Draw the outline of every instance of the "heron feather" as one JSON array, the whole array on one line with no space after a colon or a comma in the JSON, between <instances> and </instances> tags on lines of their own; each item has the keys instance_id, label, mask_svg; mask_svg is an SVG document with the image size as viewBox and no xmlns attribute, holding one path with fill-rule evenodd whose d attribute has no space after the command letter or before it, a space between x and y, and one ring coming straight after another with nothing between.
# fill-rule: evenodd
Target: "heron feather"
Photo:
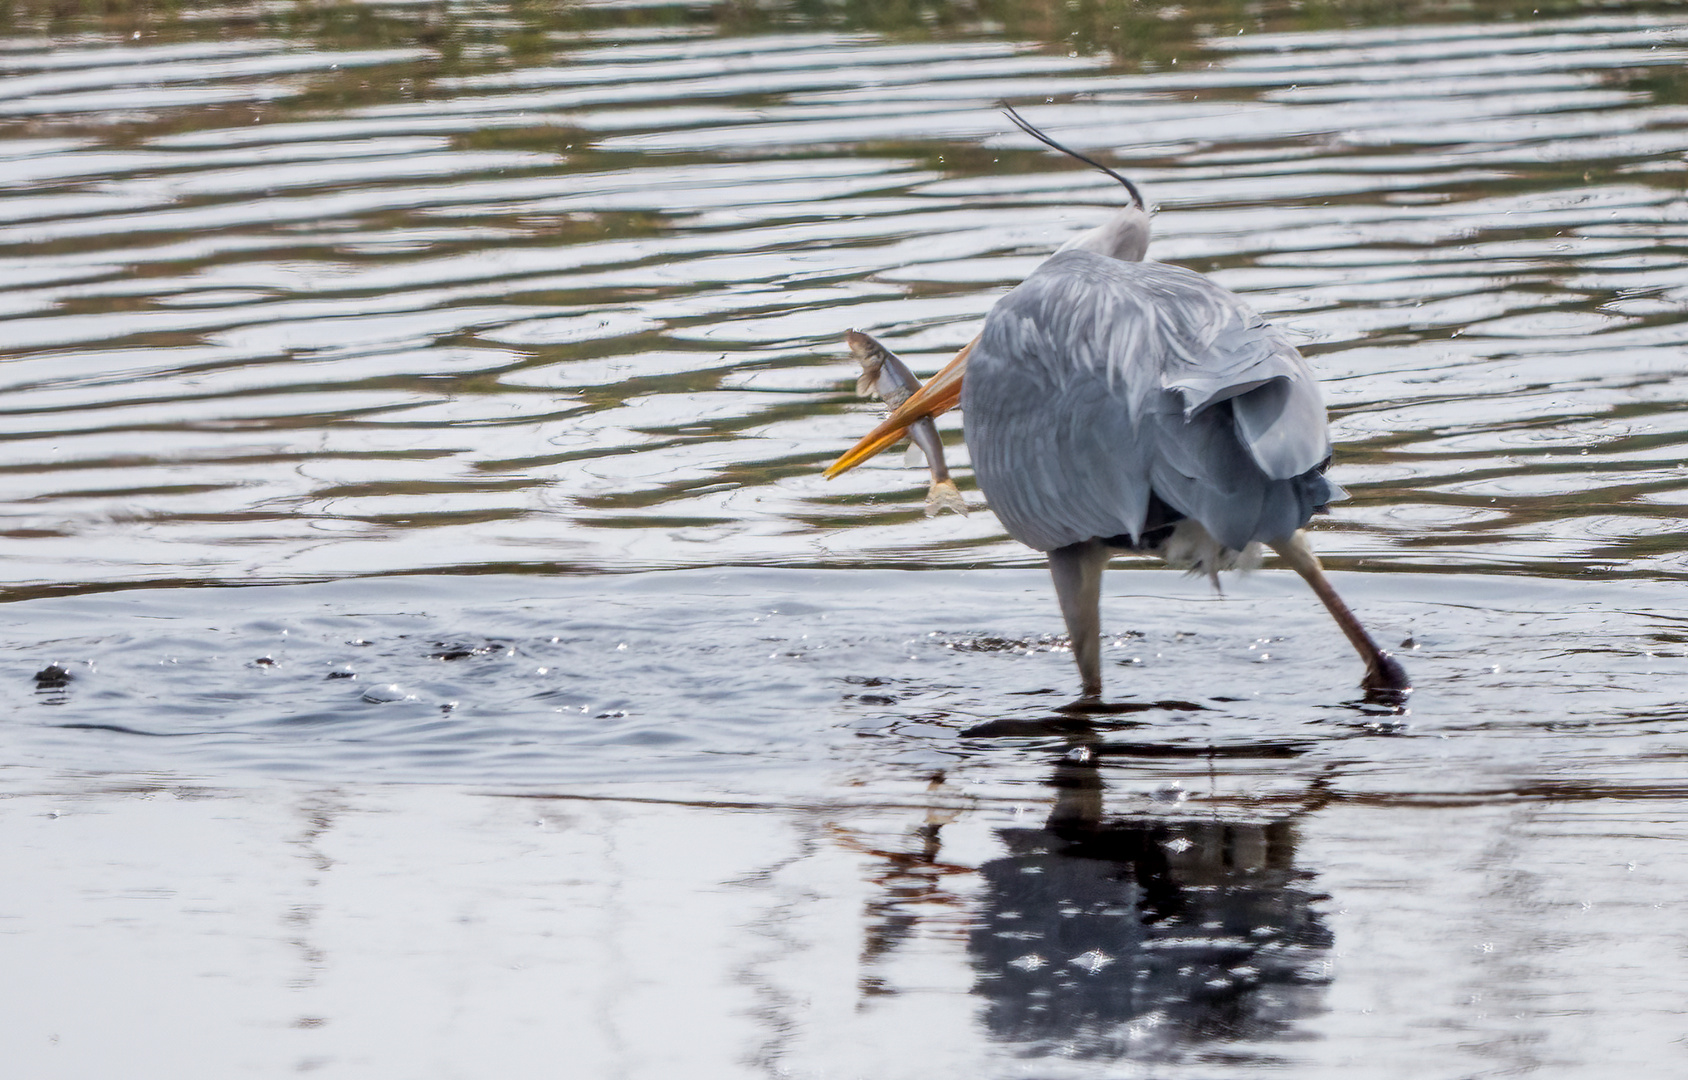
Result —
<instances>
[{"instance_id":1,"label":"heron feather","mask_svg":"<svg viewBox=\"0 0 1688 1080\"><path fill-rule=\"evenodd\" d=\"M1037 549L1049 550L1097 537L1142 537L1151 494L1202 525L1212 537L1232 550L1288 536L1324 504L1342 493L1319 472L1330 453L1322 399L1309 368L1287 339L1234 295L1192 271L1166 264L1124 262L1081 249L1060 251L993 307L971 357L962 396L967 438L979 484L1011 535Z\"/></svg>"}]
</instances>

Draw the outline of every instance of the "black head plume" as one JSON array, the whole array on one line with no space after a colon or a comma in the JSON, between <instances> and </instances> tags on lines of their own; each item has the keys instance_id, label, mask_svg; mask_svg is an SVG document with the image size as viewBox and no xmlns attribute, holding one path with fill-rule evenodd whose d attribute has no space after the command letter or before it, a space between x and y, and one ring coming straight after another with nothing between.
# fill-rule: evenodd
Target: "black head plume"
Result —
<instances>
[{"instance_id":1,"label":"black head plume","mask_svg":"<svg viewBox=\"0 0 1688 1080\"><path fill-rule=\"evenodd\" d=\"M1013 123L1023 131L1052 149L1093 167L1107 174L1125 187L1134 205L1140 210L1147 210L1139 190L1128 180L1110 168L1088 157L1060 144L1024 119L1011 105L1003 102L1000 107Z\"/></svg>"}]
</instances>

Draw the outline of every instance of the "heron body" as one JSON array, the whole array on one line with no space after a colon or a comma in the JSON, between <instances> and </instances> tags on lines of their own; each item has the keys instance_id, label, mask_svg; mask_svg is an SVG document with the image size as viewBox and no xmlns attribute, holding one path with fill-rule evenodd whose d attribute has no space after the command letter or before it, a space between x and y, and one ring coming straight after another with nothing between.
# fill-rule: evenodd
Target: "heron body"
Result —
<instances>
[{"instance_id":1,"label":"heron body","mask_svg":"<svg viewBox=\"0 0 1688 1080\"><path fill-rule=\"evenodd\" d=\"M1331 453L1319 387L1294 347L1235 296L1195 272L1162 263L1129 263L1080 249L1059 252L993 307L970 357L961 393L966 436L978 484L1011 537L1044 552L1096 538L1130 549L1158 549L1180 519L1196 522L1222 547L1238 553L1257 542L1287 538L1342 492L1321 472Z\"/></svg>"},{"instance_id":2,"label":"heron body","mask_svg":"<svg viewBox=\"0 0 1688 1080\"><path fill-rule=\"evenodd\" d=\"M1057 144L1008 109L1015 123L1042 142L1108 172L1124 185L1132 200L1107 222L1072 239L993 306L977 339L826 472L835 476L894 442L916 420L962 405L966 440L979 486L1011 537L1047 554L1087 700L1100 696L1100 581L1110 557L1120 551L1150 552L1213 575L1266 544L1307 580L1366 663L1365 689L1398 696L1411 689L1403 668L1374 642L1334 590L1305 541L1303 525L1343 492L1323 475L1331 454L1325 410L1315 378L1291 343L1234 294L1192 270L1143 260L1150 222L1142 197L1129 180Z\"/></svg>"}]
</instances>

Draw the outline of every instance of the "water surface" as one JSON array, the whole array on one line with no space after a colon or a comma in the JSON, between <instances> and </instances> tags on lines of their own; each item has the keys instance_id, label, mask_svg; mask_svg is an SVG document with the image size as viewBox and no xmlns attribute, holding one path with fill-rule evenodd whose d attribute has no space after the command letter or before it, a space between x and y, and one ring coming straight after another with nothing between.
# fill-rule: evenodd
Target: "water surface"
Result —
<instances>
[{"instance_id":1,"label":"water surface","mask_svg":"<svg viewBox=\"0 0 1688 1080\"><path fill-rule=\"evenodd\" d=\"M0 902L0 950L19 990L0 1023L10 1059L40 1078L120 1074L141 1054L177 1076L515 1076L563 1060L580 1076L1414 1077L1671 1075L1681 1071L1683 797L1688 355L1688 30L1671 4L1407 6L1202 4L793 7L480 3L0 10L0 589L0 821L16 886ZM1340 587L1419 684L1407 710L1367 706L1347 646L1299 581L1272 569L1210 589L1124 560L1105 590L1107 714L1062 711L1076 684L1045 574L988 514L923 518L924 476L889 456L831 483L820 468L873 424L840 335L868 330L929 374L970 338L995 299L1119 201L1116 185L1033 146L996 111L999 100L1129 174L1158 208L1153 255L1209 273L1288 330L1323 381L1346 501L1316 531ZM963 490L978 503L954 416L941 421Z\"/></svg>"},{"instance_id":2,"label":"water surface","mask_svg":"<svg viewBox=\"0 0 1688 1080\"><path fill-rule=\"evenodd\" d=\"M816 469L869 425L839 335L851 326L874 332L926 374L973 335L985 310L1062 239L1104 217L1120 193L1107 179L1030 145L994 108L1008 98L1054 135L1124 168L1159 206L1153 255L1210 273L1283 325L1311 357L1333 409L1337 479L1355 494L1319 539L1337 566L1678 576L1685 239L1683 86L1688 30L1643 8L1475 24L1300 29L1288 13L1239 21L1227 9L1167 15L1182 38L1127 63L978 26L910 37L780 22L763 34L611 14L523 39L523 13L452 7L428 34L429 8L373 9L364 32L207 35L196 22L150 25L137 41L14 38L0 54L9 77L0 106L0 274L5 281L3 513L11 587L281 581L412 570L882 565L1029 566L988 515L921 524L919 477L888 461L828 483Z\"/></svg>"}]
</instances>

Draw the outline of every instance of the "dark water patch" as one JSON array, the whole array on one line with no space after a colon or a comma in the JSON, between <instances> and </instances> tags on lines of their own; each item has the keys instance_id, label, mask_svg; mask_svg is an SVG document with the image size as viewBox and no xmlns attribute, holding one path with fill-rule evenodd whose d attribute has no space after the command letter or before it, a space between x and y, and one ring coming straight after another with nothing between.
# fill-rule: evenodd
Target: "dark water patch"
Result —
<instances>
[{"instance_id":1,"label":"dark water patch","mask_svg":"<svg viewBox=\"0 0 1688 1080\"><path fill-rule=\"evenodd\" d=\"M1103 610L1114 631L1108 652L1145 656L1143 663L1109 667L1108 701L1099 709L1052 714L1049 688L1077 685L1065 651L959 650L931 622L964 623L992 640L1039 641L1059 628L1045 576L1035 571L901 573L738 570L542 580L525 577L405 578L269 588L121 593L12 603L1 611L13 686L32 685L48 648L77 679L18 704L8 736L22 760L128 768L521 785L658 783L779 794L845 783L892 798L939 769L982 799L1042 791L1050 763L1082 747L1112 782L1150 798L1168 786L1222 801L1447 792L1451 799L1517 797L1575 774L1580 784L1655 787L1686 733L1676 685L1688 670L1688 652L1658 639L1677 630L1675 591L1662 587L1467 577L1346 575L1341 585L1382 634L1411 634L1419 645L1407 658L1418 689L1404 712L1355 711L1360 666L1315 601L1280 571L1242 578L1224 599L1172 573L1114 571ZM135 731L215 738L92 743L118 712Z\"/></svg>"},{"instance_id":2,"label":"dark water patch","mask_svg":"<svg viewBox=\"0 0 1688 1080\"><path fill-rule=\"evenodd\" d=\"M61 689L68 686L74 677L71 671L56 664L50 664L33 675L39 690L52 690Z\"/></svg>"},{"instance_id":3,"label":"dark water patch","mask_svg":"<svg viewBox=\"0 0 1688 1080\"><path fill-rule=\"evenodd\" d=\"M202 734L218 735L225 734L232 734L232 732L161 732L144 730L117 724L68 723L55 726L67 730L102 731L153 738L190 737Z\"/></svg>"}]
</instances>

